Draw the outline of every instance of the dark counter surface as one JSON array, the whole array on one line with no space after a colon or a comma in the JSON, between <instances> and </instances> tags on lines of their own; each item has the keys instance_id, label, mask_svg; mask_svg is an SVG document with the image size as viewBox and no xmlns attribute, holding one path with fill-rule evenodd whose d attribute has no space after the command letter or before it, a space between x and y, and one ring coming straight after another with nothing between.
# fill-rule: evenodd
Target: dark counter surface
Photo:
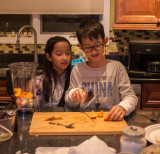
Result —
<instances>
[{"instance_id":1,"label":"dark counter surface","mask_svg":"<svg viewBox=\"0 0 160 154\"><path fill-rule=\"evenodd\" d=\"M56 136L51 135L39 136L30 136L29 133L28 133L32 118L32 113L26 113L28 112L20 113L19 111L17 118L17 125L15 125L17 129L14 133L13 137L9 140L8 141L0 142L0 148L1 154L14 154L18 151L22 149L26 149L27 150L29 154L34 154L37 147L65 147L76 146L93 136L89 135L84 135ZM124 117L128 125L132 125L139 126L145 128L145 127L155 123L152 122L148 119L141 115L142 114L146 115L151 118L156 115L160 114L160 110L146 110L148 111L140 110L132 112L128 117ZM120 150L120 136L122 135L116 135L112 134L114 135L97 135L97 136L111 147L116 149L118 153ZM39 112L67 112L73 111L71 112L77 111L75 112L80 111L79 109L75 109L59 108L40 108L36 110ZM150 143L147 144L150 145Z\"/></svg>"}]
</instances>

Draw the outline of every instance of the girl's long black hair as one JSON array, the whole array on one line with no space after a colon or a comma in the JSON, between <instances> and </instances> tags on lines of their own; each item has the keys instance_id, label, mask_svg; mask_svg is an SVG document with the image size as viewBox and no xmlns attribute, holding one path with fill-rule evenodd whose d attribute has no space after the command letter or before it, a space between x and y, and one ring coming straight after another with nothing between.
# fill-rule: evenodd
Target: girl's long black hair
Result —
<instances>
[{"instance_id":1,"label":"girl's long black hair","mask_svg":"<svg viewBox=\"0 0 160 154\"><path fill-rule=\"evenodd\" d=\"M53 68L52 63L53 62L48 61L46 57L45 57L44 61L43 70L43 93L45 101L48 102L53 90L52 87L52 82L55 82L54 83L54 89L55 89L57 81L57 78L58 76L55 69ZM61 42L67 42L69 44L70 48L71 51L71 45L70 43L66 38L58 36L56 36L51 38L47 41L45 49L45 54L47 53L51 56L53 50L56 43ZM65 88L64 90L67 90L69 85L71 69L71 61L68 67L67 67L65 71L66 71L66 75ZM52 75L53 77L53 81L52 80Z\"/></svg>"}]
</instances>

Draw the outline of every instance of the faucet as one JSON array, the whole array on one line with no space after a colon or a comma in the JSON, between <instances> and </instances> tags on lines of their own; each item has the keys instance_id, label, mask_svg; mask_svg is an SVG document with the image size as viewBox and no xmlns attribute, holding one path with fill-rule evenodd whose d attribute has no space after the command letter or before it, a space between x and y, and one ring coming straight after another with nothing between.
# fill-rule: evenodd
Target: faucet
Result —
<instances>
[{"instance_id":1,"label":"faucet","mask_svg":"<svg viewBox=\"0 0 160 154\"><path fill-rule=\"evenodd\" d=\"M37 63L38 63L38 58L37 45L37 34L35 29L33 29L35 28L30 25L26 25L22 27L19 31L17 36L16 47L16 48L20 48L20 35L23 30L27 28L29 28L33 30L34 34L34 62Z\"/></svg>"}]
</instances>

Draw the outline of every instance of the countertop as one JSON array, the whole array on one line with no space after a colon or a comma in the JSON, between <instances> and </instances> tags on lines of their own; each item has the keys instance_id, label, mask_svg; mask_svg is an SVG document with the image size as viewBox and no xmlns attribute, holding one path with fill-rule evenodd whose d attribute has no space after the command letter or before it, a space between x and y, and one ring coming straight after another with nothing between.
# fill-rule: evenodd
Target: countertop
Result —
<instances>
[{"instance_id":1,"label":"countertop","mask_svg":"<svg viewBox=\"0 0 160 154\"><path fill-rule=\"evenodd\" d=\"M10 140L3 142L0 143L1 154L14 154L22 148L27 150L30 154L34 154L37 147L65 147L76 146L78 145L87 139L88 139L93 136L89 135L79 135L73 136L75 135L65 136L55 136L51 135L41 136L29 136L29 133L28 133L32 118L32 113L23 112L19 112L17 115L17 124L15 125L17 129L17 131L15 131L13 136ZM132 125L139 126L144 128L154 123L152 122L148 119L140 115L144 114L150 117L152 116L160 114L160 110L153 111L151 110L143 111L145 110L138 110L133 112L127 117L125 117L125 119L128 125ZM115 148L119 153L120 149L120 136L122 135L116 135L112 134L114 135L98 135L98 139L99 138L109 145L110 147ZM73 111L71 112L77 111L75 112L80 111L79 109L75 109L61 108L39 108L35 111L40 112L62 112ZM150 145L150 143L147 144Z\"/></svg>"}]
</instances>

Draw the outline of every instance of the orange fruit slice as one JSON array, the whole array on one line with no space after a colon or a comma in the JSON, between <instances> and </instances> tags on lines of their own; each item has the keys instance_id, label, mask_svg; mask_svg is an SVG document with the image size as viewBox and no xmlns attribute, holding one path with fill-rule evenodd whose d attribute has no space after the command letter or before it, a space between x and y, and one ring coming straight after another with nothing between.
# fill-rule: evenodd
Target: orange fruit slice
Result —
<instances>
[{"instance_id":1,"label":"orange fruit slice","mask_svg":"<svg viewBox=\"0 0 160 154\"><path fill-rule=\"evenodd\" d=\"M22 93L22 89L20 88L14 88L15 97L20 97L21 93Z\"/></svg>"},{"instance_id":2,"label":"orange fruit slice","mask_svg":"<svg viewBox=\"0 0 160 154\"><path fill-rule=\"evenodd\" d=\"M27 97L25 96L29 93L27 92L22 92L20 98Z\"/></svg>"},{"instance_id":3,"label":"orange fruit slice","mask_svg":"<svg viewBox=\"0 0 160 154\"><path fill-rule=\"evenodd\" d=\"M109 121L109 119L107 115L104 115L104 121Z\"/></svg>"},{"instance_id":4,"label":"orange fruit slice","mask_svg":"<svg viewBox=\"0 0 160 154\"><path fill-rule=\"evenodd\" d=\"M97 116L93 110L92 109L91 118L92 119L96 119Z\"/></svg>"},{"instance_id":5,"label":"orange fruit slice","mask_svg":"<svg viewBox=\"0 0 160 154\"><path fill-rule=\"evenodd\" d=\"M28 99L32 99L33 97L33 95L30 91L25 97Z\"/></svg>"},{"instance_id":6,"label":"orange fruit slice","mask_svg":"<svg viewBox=\"0 0 160 154\"><path fill-rule=\"evenodd\" d=\"M103 110L101 110L101 111L97 113L97 117L103 117Z\"/></svg>"}]
</instances>

